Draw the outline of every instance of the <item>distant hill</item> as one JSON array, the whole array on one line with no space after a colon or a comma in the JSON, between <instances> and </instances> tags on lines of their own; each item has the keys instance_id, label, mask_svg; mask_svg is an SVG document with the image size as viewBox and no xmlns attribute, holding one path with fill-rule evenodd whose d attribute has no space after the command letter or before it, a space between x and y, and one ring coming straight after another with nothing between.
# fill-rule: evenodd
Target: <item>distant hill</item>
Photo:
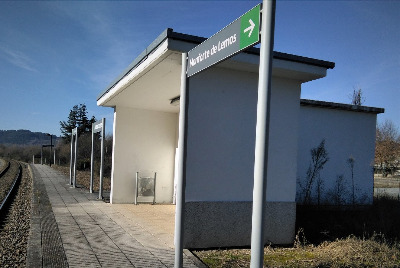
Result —
<instances>
[{"instance_id":1,"label":"distant hill","mask_svg":"<svg viewBox=\"0 0 400 268\"><path fill-rule=\"evenodd\" d=\"M50 138L46 133L38 132L32 132L28 130L0 130L0 144L11 145L15 144L16 145L45 145L50 144ZM60 138L54 135L52 136L53 144L57 144L56 143Z\"/></svg>"}]
</instances>

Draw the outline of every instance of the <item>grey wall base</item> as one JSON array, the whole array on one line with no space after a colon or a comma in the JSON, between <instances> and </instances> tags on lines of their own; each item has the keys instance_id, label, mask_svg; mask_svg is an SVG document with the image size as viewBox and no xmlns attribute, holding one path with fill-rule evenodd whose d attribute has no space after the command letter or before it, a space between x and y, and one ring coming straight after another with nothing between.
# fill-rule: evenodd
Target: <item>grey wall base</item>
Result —
<instances>
[{"instance_id":1,"label":"grey wall base","mask_svg":"<svg viewBox=\"0 0 400 268\"><path fill-rule=\"evenodd\" d=\"M249 246L251 241L252 202L186 202L185 207L184 240L184 248L232 247L245 246ZM277 244L281 245L293 243L295 234L296 206L296 202L268 202L266 206L265 225L265 233L264 238L265 244Z\"/></svg>"}]
</instances>

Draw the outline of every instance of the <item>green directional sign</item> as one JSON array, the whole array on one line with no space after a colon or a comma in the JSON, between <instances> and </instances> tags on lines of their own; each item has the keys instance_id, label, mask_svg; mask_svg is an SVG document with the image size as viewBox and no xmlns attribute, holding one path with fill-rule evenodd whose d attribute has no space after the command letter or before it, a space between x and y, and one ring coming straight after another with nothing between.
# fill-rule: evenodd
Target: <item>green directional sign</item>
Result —
<instances>
[{"instance_id":1,"label":"green directional sign","mask_svg":"<svg viewBox=\"0 0 400 268\"><path fill-rule=\"evenodd\" d=\"M240 33L240 48L241 50L250 46L254 45L254 44L259 42L259 36L260 36L259 32L260 26L259 28L260 22L260 5L258 5L243 15L240 20L241 24Z\"/></svg>"},{"instance_id":2,"label":"green directional sign","mask_svg":"<svg viewBox=\"0 0 400 268\"><path fill-rule=\"evenodd\" d=\"M250 10L220 31L188 52L187 77L189 77L238 53L246 48L254 45L258 43L260 39L260 14L261 4L258 5Z\"/></svg>"}]
</instances>

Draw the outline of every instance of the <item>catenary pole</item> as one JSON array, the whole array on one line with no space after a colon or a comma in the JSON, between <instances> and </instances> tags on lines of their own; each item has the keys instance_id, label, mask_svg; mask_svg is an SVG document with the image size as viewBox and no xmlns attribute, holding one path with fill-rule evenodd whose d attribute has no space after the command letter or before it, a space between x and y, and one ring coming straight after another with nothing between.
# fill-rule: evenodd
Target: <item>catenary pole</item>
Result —
<instances>
[{"instance_id":1,"label":"catenary pole","mask_svg":"<svg viewBox=\"0 0 400 268\"><path fill-rule=\"evenodd\" d=\"M263 0L263 4L261 28L261 37L259 74L258 89L257 117L255 151L254 178L253 199L252 229L251 238L251 260L250 267L255 268L259 268L263 267L264 248L264 221L266 198L267 175L268 155L269 128L270 110L271 82L272 63L274 36L275 12L276 0Z\"/></svg>"},{"instance_id":2,"label":"catenary pole","mask_svg":"<svg viewBox=\"0 0 400 268\"><path fill-rule=\"evenodd\" d=\"M187 83L188 79L186 75L187 61L187 53L183 53L182 56L181 87L180 90L180 101L179 124L178 158L178 175L177 179L176 202L175 229L175 261L174 268L183 268L183 239L184 221L185 187L185 148L186 144L187 112Z\"/></svg>"}]
</instances>

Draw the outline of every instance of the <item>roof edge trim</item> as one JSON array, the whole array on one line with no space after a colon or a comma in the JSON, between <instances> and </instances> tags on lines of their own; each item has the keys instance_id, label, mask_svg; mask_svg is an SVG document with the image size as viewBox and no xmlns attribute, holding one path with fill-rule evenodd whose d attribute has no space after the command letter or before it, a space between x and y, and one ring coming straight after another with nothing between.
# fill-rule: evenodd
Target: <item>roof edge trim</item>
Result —
<instances>
[{"instance_id":1,"label":"roof edge trim","mask_svg":"<svg viewBox=\"0 0 400 268\"><path fill-rule=\"evenodd\" d=\"M169 38L175 40L193 43L194 44L199 44L208 39L207 38L186 34L174 32L172 28L167 28L138 56L136 58L119 76L115 79L98 95L97 100L101 99L108 92L124 77L139 65L143 61L147 58L150 53L151 53L167 39ZM296 62L306 64L312 65L329 69L333 69L335 66L334 62L325 61L291 54L273 51L273 58ZM260 55L260 48L250 47L242 52L251 54Z\"/></svg>"},{"instance_id":2,"label":"roof edge trim","mask_svg":"<svg viewBox=\"0 0 400 268\"><path fill-rule=\"evenodd\" d=\"M377 114L384 113L384 108L380 108L364 106L355 105L339 103L321 101L305 99L301 99L300 101L300 105L303 106L308 106L324 108L343 110L358 112L370 113Z\"/></svg>"},{"instance_id":3,"label":"roof edge trim","mask_svg":"<svg viewBox=\"0 0 400 268\"><path fill-rule=\"evenodd\" d=\"M128 74L145 60L146 60L149 54L150 54L156 49L168 38L169 34L169 32L172 32L172 29L168 28L162 32L142 53L137 56L133 62L115 79L98 95L97 100L98 100L106 94L117 84Z\"/></svg>"}]
</instances>

